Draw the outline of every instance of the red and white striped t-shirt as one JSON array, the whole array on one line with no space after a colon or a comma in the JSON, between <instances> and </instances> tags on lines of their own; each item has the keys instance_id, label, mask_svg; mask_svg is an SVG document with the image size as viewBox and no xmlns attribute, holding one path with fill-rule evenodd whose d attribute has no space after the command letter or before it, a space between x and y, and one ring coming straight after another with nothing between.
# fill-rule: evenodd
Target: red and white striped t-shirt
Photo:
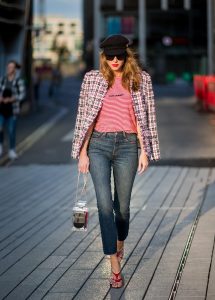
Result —
<instances>
[{"instance_id":1,"label":"red and white striped t-shirt","mask_svg":"<svg viewBox=\"0 0 215 300\"><path fill-rule=\"evenodd\" d=\"M121 78L116 77L115 81L112 87L108 91L105 96L103 100L103 104L96 121L95 128L97 131L104 132L110 132L123 131L133 133L137 133L136 123L136 119L134 113L132 102L131 94L122 86L121 82Z\"/></svg>"}]
</instances>

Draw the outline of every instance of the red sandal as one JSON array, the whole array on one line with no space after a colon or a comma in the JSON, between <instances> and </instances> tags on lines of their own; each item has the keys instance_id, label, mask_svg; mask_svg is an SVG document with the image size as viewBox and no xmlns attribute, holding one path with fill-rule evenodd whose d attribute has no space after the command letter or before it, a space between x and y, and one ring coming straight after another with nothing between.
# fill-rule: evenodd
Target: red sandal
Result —
<instances>
[{"instance_id":1,"label":"red sandal","mask_svg":"<svg viewBox=\"0 0 215 300\"><path fill-rule=\"evenodd\" d=\"M116 256L117 254L118 261L121 262L122 258L123 260L124 252L124 245L118 252L117 250Z\"/></svg>"},{"instance_id":2,"label":"red sandal","mask_svg":"<svg viewBox=\"0 0 215 300\"><path fill-rule=\"evenodd\" d=\"M110 280L110 286L113 288L121 288L123 285L123 280L121 276L121 272L117 273L114 273L112 270L112 277L111 275L109 282Z\"/></svg>"}]
</instances>

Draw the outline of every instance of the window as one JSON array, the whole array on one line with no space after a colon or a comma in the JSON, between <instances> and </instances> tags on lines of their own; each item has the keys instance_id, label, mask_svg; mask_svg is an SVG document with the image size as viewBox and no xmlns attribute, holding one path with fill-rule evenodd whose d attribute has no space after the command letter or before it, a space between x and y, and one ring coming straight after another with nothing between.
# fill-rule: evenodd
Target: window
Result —
<instances>
[{"instance_id":1,"label":"window","mask_svg":"<svg viewBox=\"0 0 215 300\"><path fill-rule=\"evenodd\" d=\"M116 0L101 0L101 8L104 9L115 9L116 7Z\"/></svg>"},{"instance_id":2,"label":"window","mask_svg":"<svg viewBox=\"0 0 215 300\"><path fill-rule=\"evenodd\" d=\"M135 18L132 16L119 17L111 16L112 17L108 17L106 21L107 35L116 34L122 34L129 35L133 35L135 31Z\"/></svg>"},{"instance_id":3,"label":"window","mask_svg":"<svg viewBox=\"0 0 215 300\"><path fill-rule=\"evenodd\" d=\"M193 9L197 8L198 9L205 9L206 7L206 0L191 0L191 8Z\"/></svg>"},{"instance_id":4,"label":"window","mask_svg":"<svg viewBox=\"0 0 215 300\"><path fill-rule=\"evenodd\" d=\"M121 22L120 17L108 17L107 20L107 35L116 34L120 34L121 32Z\"/></svg>"},{"instance_id":5,"label":"window","mask_svg":"<svg viewBox=\"0 0 215 300\"><path fill-rule=\"evenodd\" d=\"M124 9L127 10L134 9L132 10L137 10L138 8L138 0L124 0Z\"/></svg>"},{"instance_id":6,"label":"window","mask_svg":"<svg viewBox=\"0 0 215 300\"><path fill-rule=\"evenodd\" d=\"M159 9L160 11L161 5L161 1L163 0L146 0L146 8L149 9Z\"/></svg>"},{"instance_id":7,"label":"window","mask_svg":"<svg viewBox=\"0 0 215 300\"><path fill-rule=\"evenodd\" d=\"M132 34L134 33L135 23L134 17L133 17L127 16L129 17L122 17L121 22L121 30L122 34Z\"/></svg>"},{"instance_id":8,"label":"window","mask_svg":"<svg viewBox=\"0 0 215 300\"><path fill-rule=\"evenodd\" d=\"M170 0L168 1L169 5L168 3L170 10L171 8L174 9L184 9L184 0Z\"/></svg>"}]
</instances>

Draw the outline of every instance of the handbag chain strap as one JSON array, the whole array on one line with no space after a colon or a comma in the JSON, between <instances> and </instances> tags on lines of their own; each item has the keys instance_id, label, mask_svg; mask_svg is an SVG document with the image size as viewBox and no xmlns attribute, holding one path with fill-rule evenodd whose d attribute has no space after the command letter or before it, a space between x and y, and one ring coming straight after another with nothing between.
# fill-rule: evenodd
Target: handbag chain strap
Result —
<instances>
[{"instance_id":1,"label":"handbag chain strap","mask_svg":"<svg viewBox=\"0 0 215 300\"><path fill-rule=\"evenodd\" d=\"M81 195L85 193L86 196L87 177L87 175L85 174L83 174L84 181L84 185L83 186L80 195L81 193ZM79 186L80 176L80 172L79 170L78 177L76 191L75 205L78 201L78 194ZM87 201L87 200L85 201L81 201L81 204L82 202L85 206Z\"/></svg>"}]
</instances>

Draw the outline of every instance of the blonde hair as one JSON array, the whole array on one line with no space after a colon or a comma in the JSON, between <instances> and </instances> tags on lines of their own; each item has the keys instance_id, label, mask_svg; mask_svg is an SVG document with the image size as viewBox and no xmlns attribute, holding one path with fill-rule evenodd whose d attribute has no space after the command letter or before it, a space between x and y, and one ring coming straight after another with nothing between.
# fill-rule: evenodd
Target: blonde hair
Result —
<instances>
[{"instance_id":1,"label":"blonde hair","mask_svg":"<svg viewBox=\"0 0 215 300\"><path fill-rule=\"evenodd\" d=\"M122 76L122 83L123 87L129 91L130 91L130 85L132 82L132 90L135 91L139 90L141 78L141 69L135 57L134 53L131 49L127 48L126 50L127 54L123 65ZM108 83L108 88L109 88L113 85L115 77L114 73L109 66L106 59L104 52L103 51L100 55L100 72L101 72Z\"/></svg>"}]
</instances>

